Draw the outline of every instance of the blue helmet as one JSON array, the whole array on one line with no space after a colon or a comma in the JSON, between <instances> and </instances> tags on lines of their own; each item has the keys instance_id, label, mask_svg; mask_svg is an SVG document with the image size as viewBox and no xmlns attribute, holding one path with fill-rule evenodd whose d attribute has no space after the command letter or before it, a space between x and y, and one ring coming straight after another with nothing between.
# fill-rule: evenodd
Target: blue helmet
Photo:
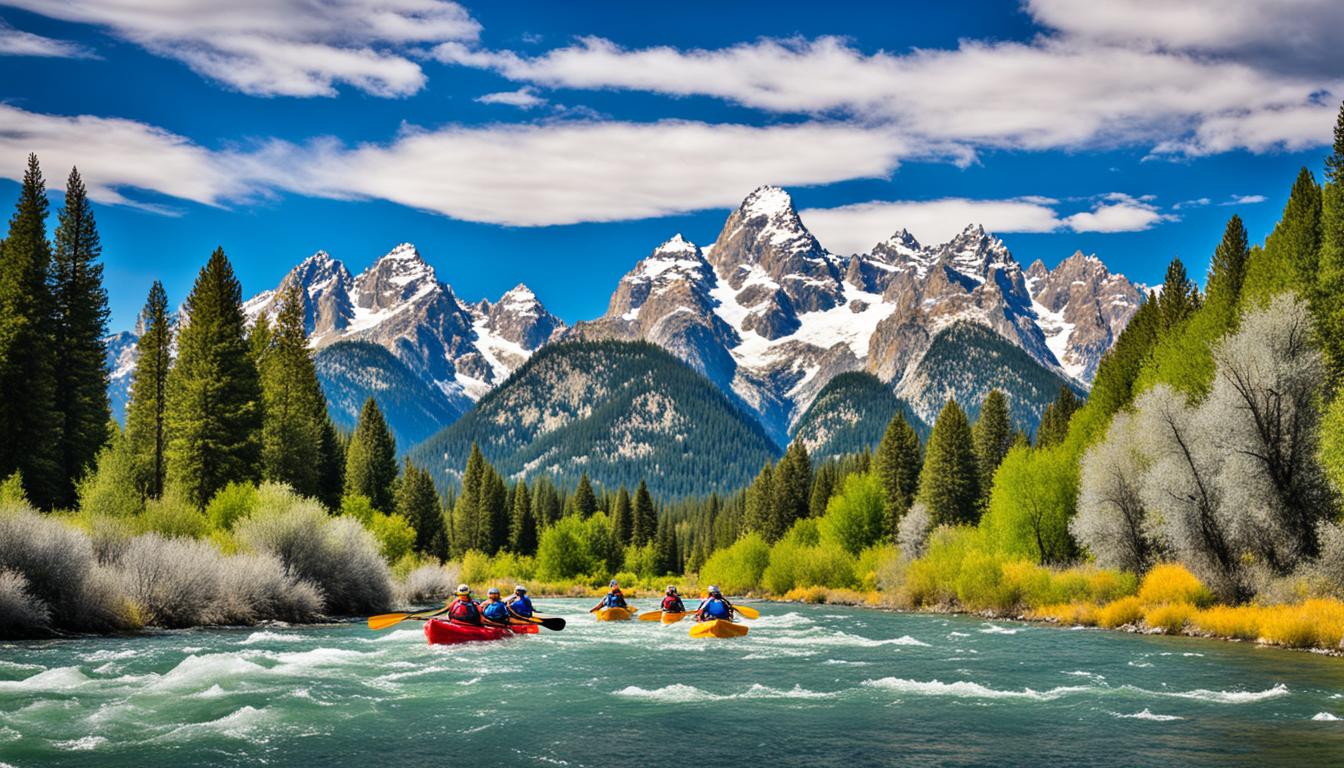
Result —
<instances>
[{"instance_id":1,"label":"blue helmet","mask_svg":"<svg viewBox=\"0 0 1344 768\"><path fill-rule=\"evenodd\" d=\"M719 587L714 585L708 586L708 593L712 595L721 595Z\"/></svg>"},{"instance_id":2,"label":"blue helmet","mask_svg":"<svg viewBox=\"0 0 1344 768\"><path fill-rule=\"evenodd\" d=\"M614 579L609 582L609 587L613 588L617 588L619 585L617 580Z\"/></svg>"}]
</instances>

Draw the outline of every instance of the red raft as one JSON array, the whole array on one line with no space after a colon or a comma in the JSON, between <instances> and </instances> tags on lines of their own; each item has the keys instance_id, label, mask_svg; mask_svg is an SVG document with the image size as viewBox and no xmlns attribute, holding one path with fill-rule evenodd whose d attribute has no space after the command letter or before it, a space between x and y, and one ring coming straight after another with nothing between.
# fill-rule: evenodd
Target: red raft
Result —
<instances>
[{"instance_id":1,"label":"red raft","mask_svg":"<svg viewBox=\"0 0 1344 768\"><path fill-rule=\"evenodd\" d=\"M424 631L429 644L453 644L482 641L499 640L518 634L536 634L539 628L534 624L518 624L505 628L501 627L469 625L442 619L430 619L425 622Z\"/></svg>"}]
</instances>

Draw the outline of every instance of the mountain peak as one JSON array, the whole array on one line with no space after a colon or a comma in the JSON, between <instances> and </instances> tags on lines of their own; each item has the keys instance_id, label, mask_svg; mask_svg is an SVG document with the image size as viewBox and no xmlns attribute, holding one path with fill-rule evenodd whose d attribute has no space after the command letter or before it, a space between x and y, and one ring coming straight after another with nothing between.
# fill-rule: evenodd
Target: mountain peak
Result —
<instances>
[{"instance_id":1,"label":"mountain peak","mask_svg":"<svg viewBox=\"0 0 1344 768\"><path fill-rule=\"evenodd\" d=\"M743 214L745 218L760 216L771 217L777 215L794 213L791 196L782 188L770 185L765 185L757 188L745 198L739 209Z\"/></svg>"},{"instance_id":2,"label":"mountain peak","mask_svg":"<svg viewBox=\"0 0 1344 768\"><path fill-rule=\"evenodd\" d=\"M673 237L659 245L653 252L653 257L657 257L661 255L678 256L694 255L699 249L695 244L685 239L681 233L677 233Z\"/></svg>"}]
</instances>

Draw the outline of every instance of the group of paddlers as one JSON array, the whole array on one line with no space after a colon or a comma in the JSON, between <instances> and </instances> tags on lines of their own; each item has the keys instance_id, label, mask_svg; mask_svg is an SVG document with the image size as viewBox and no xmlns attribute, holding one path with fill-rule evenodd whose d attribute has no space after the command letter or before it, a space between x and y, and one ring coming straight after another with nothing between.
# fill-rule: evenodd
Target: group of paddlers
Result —
<instances>
[{"instance_id":1,"label":"group of paddlers","mask_svg":"<svg viewBox=\"0 0 1344 768\"><path fill-rule=\"evenodd\" d=\"M524 585L516 586L512 595L506 600L502 598L501 590L496 587L489 587L485 601L474 600L469 585L462 584L457 587L455 598L450 604L447 613L451 621L478 626L507 626L515 620L532 620L535 616L535 610ZM711 585L693 614L695 621L732 620L735 608L722 594L718 587ZM617 580L611 580L608 592L593 609L610 608L629 608L624 595ZM661 603L661 610L666 613L682 614L688 612L675 584L668 585Z\"/></svg>"},{"instance_id":2,"label":"group of paddlers","mask_svg":"<svg viewBox=\"0 0 1344 768\"><path fill-rule=\"evenodd\" d=\"M717 586L711 584L706 591L706 595L692 614L695 621L725 620L732 621L735 608L722 594ZM660 607L664 613L682 614L687 612L684 602L675 585L667 585ZM628 608L626 600L617 580L612 580L609 585L609 591L592 610L604 608Z\"/></svg>"}]
</instances>

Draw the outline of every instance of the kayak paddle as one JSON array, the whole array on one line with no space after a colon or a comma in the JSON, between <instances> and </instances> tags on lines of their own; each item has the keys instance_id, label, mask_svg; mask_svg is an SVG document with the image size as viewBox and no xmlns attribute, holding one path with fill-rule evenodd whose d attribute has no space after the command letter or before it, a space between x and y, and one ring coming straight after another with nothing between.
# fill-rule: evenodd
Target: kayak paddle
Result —
<instances>
[{"instance_id":1,"label":"kayak paddle","mask_svg":"<svg viewBox=\"0 0 1344 768\"><path fill-rule=\"evenodd\" d=\"M559 617L523 617L515 615L510 618L512 622L535 624L552 631L562 631L566 625L566 619Z\"/></svg>"},{"instance_id":2,"label":"kayak paddle","mask_svg":"<svg viewBox=\"0 0 1344 768\"><path fill-rule=\"evenodd\" d=\"M449 607L446 603L443 608L435 609L418 613L395 613L372 616L367 620L368 628L375 631L383 630L405 620L430 618L441 614L447 611Z\"/></svg>"},{"instance_id":3,"label":"kayak paddle","mask_svg":"<svg viewBox=\"0 0 1344 768\"><path fill-rule=\"evenodd\" d=\"M661 609L640 614L638 618L641 621L648 621L655 622L660 621L664 612Z\"/></svg>"},{"instance_id":4,"label":"kayak paddle","mask_svg":"<svg viewBox=\"0 0 1344 768\"><path fill-rule=\"evenodd\" d=\"M733 608L744 617L750 619L757 619L760 615L759 611L750 607L737 604L733 604Z\"/></svg>"}]
</instances>

